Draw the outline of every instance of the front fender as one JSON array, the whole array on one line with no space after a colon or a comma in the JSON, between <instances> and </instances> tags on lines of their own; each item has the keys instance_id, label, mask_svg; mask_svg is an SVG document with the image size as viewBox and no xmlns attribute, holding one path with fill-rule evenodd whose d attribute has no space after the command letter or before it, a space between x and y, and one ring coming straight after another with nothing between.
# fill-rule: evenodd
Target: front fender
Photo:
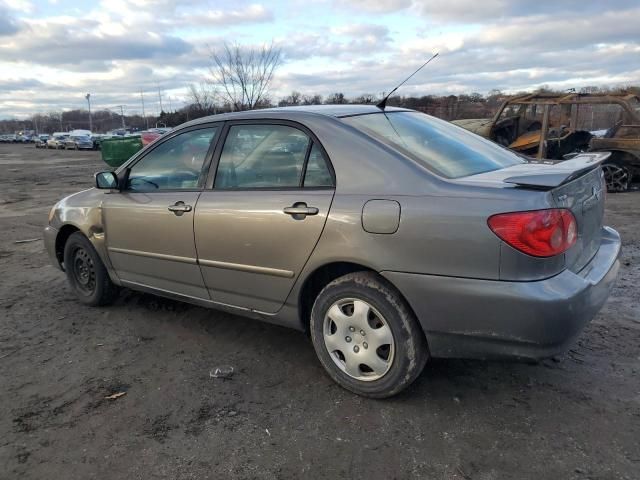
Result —
<instances>
[{"instance_id":1,"label":"front fender","mask_svg":"<svg viewBox=\"0 0 640 480\"><path fill-rule=\"evenodd\" d=\"M81 232L89 239L105 266L113 282L119 285L119 280L109 258L106 246L102 210L103 196L108 192L96 189L89 189L64 198L54 206L50 219L49 226L57 231L56 238L56 251L58 247L59 235L68 236L70 227Z\"/></svg>"}]
</instances>

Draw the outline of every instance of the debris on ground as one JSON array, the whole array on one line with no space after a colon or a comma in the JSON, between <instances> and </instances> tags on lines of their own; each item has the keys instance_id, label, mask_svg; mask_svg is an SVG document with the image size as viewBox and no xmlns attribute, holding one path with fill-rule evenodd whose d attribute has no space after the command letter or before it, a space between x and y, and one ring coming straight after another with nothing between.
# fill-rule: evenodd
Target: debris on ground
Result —
<instances>
[{"instance_id":1,"label":"debris on ground","mask_svg":"<svg viewBox=\"0 0 640 480\"><path fill-rule=\"evenodd\" d=\"M114 400L126 395L127 392L123 391L115 393L114 393L105 397L105 399L112 400Z\"/></svg>"},{"instance_id":2,"label":"debris on ground","mask_svg":"<svg viewBox=\"0 0 640 480\"><path fill-rule=\"evenodd\" d=\"M234 371L233 366L227 365L217 367L213 370L210 371L210 377L213 378L231 379L233 375Z\"/></svg>"},{"instance_id":3,"label":"debris on ground","mask_svg":"<svg viewBox=\"0 0 640 480\"><path fill-rule=\"evenodd\" d=\"M30 239L18 240L13 243L17 244L21 244L35 242L43 239L40 238L34 238Z\"/></svg>"}]
</instances>

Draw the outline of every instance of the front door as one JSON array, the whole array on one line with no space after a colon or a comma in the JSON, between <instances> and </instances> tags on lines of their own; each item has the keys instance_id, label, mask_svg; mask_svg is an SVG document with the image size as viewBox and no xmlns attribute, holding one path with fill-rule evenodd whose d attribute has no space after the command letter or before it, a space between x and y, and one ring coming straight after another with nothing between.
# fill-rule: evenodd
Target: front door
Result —
<instances>
[{"instance_id":1,"label":"front door","mask_svg":"<svg viewBox=\"0 0 640 480\"><path fill-rule=\"evenodd\" d=\"M238 124L230 126L220 157L213 187L201 194L195 216L195 237L202 274L212 300L219 303L270 313L278 312L319 239L328 215L334 192L334 182L326 156L318 142L313 140L309 133L290 125L280 124Z\"/></svg>"},{"instance_id":2,"label":"front door","mask_svg":"<svg viewBox=\"0 0 640 480\"><path fill-rule=\"evenodd\" d=\"M203 299L209 299L198 265L193 233L193 223L196 204L203 186L207 160L218 128L211 126L180 133L161 142L131 166L126 186L122 191L106 195L103 205L103 217L106 243L110 259L118 276L123 282Z\"/></svg>"}]
</instances>

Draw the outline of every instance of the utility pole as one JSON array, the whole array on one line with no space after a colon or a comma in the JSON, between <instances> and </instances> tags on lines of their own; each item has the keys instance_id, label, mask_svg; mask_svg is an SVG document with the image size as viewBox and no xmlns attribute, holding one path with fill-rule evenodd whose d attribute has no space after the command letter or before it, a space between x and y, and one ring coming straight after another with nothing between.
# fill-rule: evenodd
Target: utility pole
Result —
<instances>
[{"instance_id":1,"label":"utility pole","mask_svg":"<svg viewBox=\"0 0 640 480\"><path fill-rule=\"evenodd\" d=\"M158 94L160 110L160 115L163 111L162 100L162 96L160 88L158 86Z\"/></svg>"},{"instance_id":2,"label":"utility pole","mask_svg":"<svg viewBox=\"0 0 640 480\"><path fill-rule=\"evenodd\" d=\"M171 97L169 96L167 96L169 103L169 111L172 112L173 112L172 104L171 99Z\"/></svg>"},{"instance_id":3,"label":"utility pole","mask_svg":"<svg viewBox=\"0 0 640 480\"><path fill-rule=\"evenodd\" d=\"M91 97L90 93L87 93L85 97L88 103L89 121L89 131L93 132L92 131L92 125L91 108L91 104L90 97Z\"/></svg>"},{"instance_id":4,"label":"utility pole","mask_svg":"<svg viewBox=\"0 0 640 480\"><path fill-rule=\"evenodd\" d=\"M141 95L142 109L142 113L143 117L145 120L145 124L147 129L149 128L148 124L148 120L145 114L145 109L143 92L141 90L140 95Z\"/></svg>"},{"instance_id":5,"label":"utility pole","mask_svg":"<svg viewBox=\"0 0 640 480\"><path fill-rule=\"evenodd\" d=\"M123 129L127 128L125 126L124 107L124 105L119 105L115 107L117 108L119 107L121 111L121 119L122 127Z\"/></svg>"}]
</instances>

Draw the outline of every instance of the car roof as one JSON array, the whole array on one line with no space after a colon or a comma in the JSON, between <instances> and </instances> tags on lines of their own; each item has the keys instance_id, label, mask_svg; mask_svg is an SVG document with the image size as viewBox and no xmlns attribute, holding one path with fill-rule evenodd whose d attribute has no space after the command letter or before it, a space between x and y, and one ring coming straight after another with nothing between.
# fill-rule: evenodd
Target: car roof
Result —
<instances>
[{"instance_id":1,"label":"car roof","mask_svg":"<svg viewBox=\"0 0 640 480\"><path fill-rule=\"evenodd\" d=\"M365 114L382 113L381 109L374 105L365 105L341 104L339 105L318 105L281 107L251 110L226 113L200 118L189 122L183 126L189 126L212 122L230 120L254 119L262 117L273 118L286 118L288 113L298 117L301 114L320 115L338 118ZM399 111L413 111L409 109L394 107L387 107L384 111L388 112Z\"/></svg>"}]
</instances>

